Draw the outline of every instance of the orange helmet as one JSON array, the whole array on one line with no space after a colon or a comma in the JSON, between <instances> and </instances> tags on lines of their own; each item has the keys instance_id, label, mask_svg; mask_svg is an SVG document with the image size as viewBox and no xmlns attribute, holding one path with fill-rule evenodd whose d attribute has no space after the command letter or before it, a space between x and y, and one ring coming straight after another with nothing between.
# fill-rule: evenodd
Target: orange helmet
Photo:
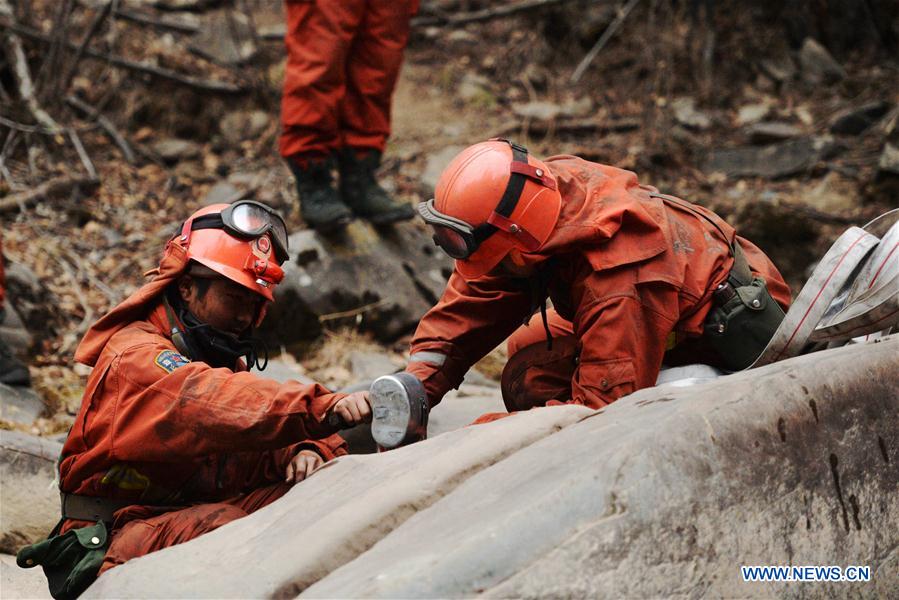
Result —
<instances>
[{"instance_id":1,"label":"orange helmet","mask_svg":"<svg viewBox=\"0 0 899 600\"><path fill-rule=\"evenodd\" d=\"M187 258L194 261L272 301L274 288L285 277L281 265L287 258L287 233L285 223L274 210L261 203L253 201L240 201L233 204L214 204L198 210L185 221L181 230L180 241L187 251Z\"/></svg>"},{"instance_id":2,"label":"orange helmet","mask_svg":"<svg viewBox=\"0 0 899 600\"><path fill-rule=\"evenodd\" d=\"M561 198L556 181L544 163L530 155L524 147L502 139L493 139L469 147L456 156L440 177L435 192L435 198L418 205L420 216L433 228L435 243L456 260L456 268L465 279L473 279L488 273L513 249L534 253L546 242L558 219L561 206Z\"/></svg>"}]
</instances>

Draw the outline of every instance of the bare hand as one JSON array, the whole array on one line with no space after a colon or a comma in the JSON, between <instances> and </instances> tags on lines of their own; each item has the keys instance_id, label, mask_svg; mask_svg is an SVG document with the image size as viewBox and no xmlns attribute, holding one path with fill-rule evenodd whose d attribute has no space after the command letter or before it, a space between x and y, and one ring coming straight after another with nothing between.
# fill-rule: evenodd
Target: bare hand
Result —
<instances>
[{"instance_id":1,"label":"bare hand","mask_svg":"<svg viewBox=\"0 0 899 600\"><path fill-rule=\"evenodd\" d=\"M324 461L320 455L313 451L309 450L301 450L291 461L288 465L286 471L285 483L292 483L302 481L310 475L322 465Z\"/></svg>"},{"instance_id":2,"label":"bare hand","mask_svg":"<svg viewBox=\"0 0 899 600\"><path fill-rule=\"evenodd\" d=\"M361 391L349 394L338 401L331 410L331 413L339 416L347 426L353 426L362 423L371 421L371 408L367 391Z\"/></svg>"}]
</instances>

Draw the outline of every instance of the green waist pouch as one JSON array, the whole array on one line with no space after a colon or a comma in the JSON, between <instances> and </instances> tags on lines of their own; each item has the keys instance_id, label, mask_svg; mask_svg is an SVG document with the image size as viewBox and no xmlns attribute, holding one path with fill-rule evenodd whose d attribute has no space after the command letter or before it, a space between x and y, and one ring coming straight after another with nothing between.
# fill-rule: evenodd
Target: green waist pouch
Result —
<instances>
[{"instance_id":1,"label":"green waist pouch","mask_svg":"<svg viewBox=\"0 0 899 600\"><path fill-rule=\"evenodd\" d=\"M23 548L17 554L16 560L19 567L30 568L41 566L48 580L49 590L53 598L60 600L76 598L90 586L96 578L105 556L108 544L107 528L101 520L95 525L72 530L62 535L56 535L62 523L61 521L47 539Z\"/></svg>"},{"instance_id":2,"label":"green waist pouch","mask_svg":"<svg viewBox=\"0 0 899 600\"><path fill-rule=\"evenodd\" d=\"M748 285L740 285L730 279L716 290L713 296L713 306L704 324L704 337L721 357L726 368L736 371L749 367L761 354L774 334L786 314L770 294L764 280L760 278L753 278Z\"/></svg>"}]
</instances>

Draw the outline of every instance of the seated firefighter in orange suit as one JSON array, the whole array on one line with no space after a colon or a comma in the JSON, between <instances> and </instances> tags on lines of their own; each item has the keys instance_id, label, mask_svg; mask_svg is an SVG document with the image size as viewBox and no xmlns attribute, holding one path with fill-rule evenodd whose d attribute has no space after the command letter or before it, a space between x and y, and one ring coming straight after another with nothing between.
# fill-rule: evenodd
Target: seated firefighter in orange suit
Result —
<instances>
[{"instance_id":1,"label":"seated firefighter in orange suit","mask_svg":"<svg viewBox=\"0 0 899 600\"><path fill-rule=\"evenodd\" d=\"M575 403L598 409L633 391L654 385L662 365L704 363L732 370L745 368L759 355L779 323L791 299L788 287L769 258L711 211L640 184L632 172L570 156L556 156L540 162L521 147L504 140L492 140L469 147L457 156L440 177L434 199L419 205L419 213L432 228L436 244L457 261L441 300L422 319L411 343L409 371L423 381L431 406L459 384L468 369L507 337L510 357L503 373L503 396L509 412L550 404ZM546 311L547 297L555 310Z\"/></svg>"},{"instance_id":2,"label":"seated firefighter in orange suit","mask_svg":"<svg viewBox=\"0 0 899 600\"><path fill-rule=\"evenodd\" d=\"M247 364L259 363L252 331L263 320L274 289L284 275L280 265L287 258L286 230L280 216L262 203L243 201L232 205L216 204L197 211L184 224L179 234L168 242L154 278L92 326L77 349L76 360L93 367L78 416L65 443L59 465L63 518L58 534L107 521L109 546L99 570L100 574L133 558L195 538L275 501L324 462L346 453L345 443L336 434L332 412L351 425L371 419L367 393L335 394L317 384L279 383L248 372Z\"/></svg>"}]
</instances>

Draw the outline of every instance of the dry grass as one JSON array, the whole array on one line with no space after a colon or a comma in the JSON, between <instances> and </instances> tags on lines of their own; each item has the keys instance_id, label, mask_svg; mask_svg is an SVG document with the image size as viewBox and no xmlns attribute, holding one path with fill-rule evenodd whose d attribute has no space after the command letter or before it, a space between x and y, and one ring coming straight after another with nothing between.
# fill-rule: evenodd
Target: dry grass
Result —
<instances>
[{"instance_id":1,"label":"dry grass","mask_svg":"<svg viewBox=\"0 0 899 600\"><path fill-rule=\"evenodd\" d=\"M316 381L321 383L330 389L339 389L357 381L358 375L354 376L351 369L350 360L352 352L366 352L386 355L398 366L405 363L405 358L399 353L389 351L377 343L368 335L352 329L347 328L334 331L326 331L324 336L320 343L311 350L301 361L302 368Z\"/></svg>"}]
</instances>

